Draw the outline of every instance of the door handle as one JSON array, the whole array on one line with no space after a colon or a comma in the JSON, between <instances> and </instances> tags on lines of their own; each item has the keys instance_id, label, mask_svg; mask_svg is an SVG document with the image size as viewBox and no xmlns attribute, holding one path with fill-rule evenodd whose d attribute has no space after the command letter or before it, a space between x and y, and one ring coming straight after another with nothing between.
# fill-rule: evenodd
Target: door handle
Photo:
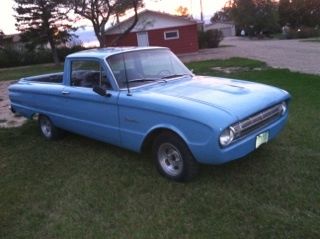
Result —
<instances>
[{"instance_id":1,"label":"door handle","mask_svg":"<svg viewBox=\"0 0 320 239\"><path fill-rule=\"evenodd\" d=\"M67 95L71 93L68 91L63 91L61 92L63 95Z\"/></svg>"}]
</instances>

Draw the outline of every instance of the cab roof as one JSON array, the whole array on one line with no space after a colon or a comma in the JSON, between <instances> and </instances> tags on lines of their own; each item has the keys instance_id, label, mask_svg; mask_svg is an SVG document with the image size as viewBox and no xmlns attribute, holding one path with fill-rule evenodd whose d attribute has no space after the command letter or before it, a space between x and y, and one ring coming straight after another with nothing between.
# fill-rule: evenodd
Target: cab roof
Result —
<instances>
[{"instance_id":1,"label":"cab roof","mask_svg":"<svg viewBox=\"0 0 320 239\"><path fill-rule=\"evenodd\" d=\"M107 48L98 48L81 51L68 55L67 58L87 58L85 57L96 58L105 59L105 58L110 56L116 54L124 52L129 52L143 50L162 49L169 49L165 47L109 47Z\"/></svg>"}]
</instances>

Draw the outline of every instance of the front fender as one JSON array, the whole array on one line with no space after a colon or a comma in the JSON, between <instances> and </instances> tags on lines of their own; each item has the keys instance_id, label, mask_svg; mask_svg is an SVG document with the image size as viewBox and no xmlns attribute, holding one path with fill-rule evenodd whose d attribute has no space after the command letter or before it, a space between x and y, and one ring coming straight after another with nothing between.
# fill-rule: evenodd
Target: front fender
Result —
<instances>
[{"instance_id":1,"label":"front fender","mask_svg":"<svg viewBox=\"0 0 320 239\"><path fill-rule=\"evenodd\" d=\"M200 122L176 116L138 108L133 109L132 107L125 108L121 107L119 111L120 115L120 124L121 146L137 152L141 151L143 144L149 135L160 129L166 129L175 133L181 137L187 145L206 145L217 133L213 128Z\"/></svg>"}]
</instances>

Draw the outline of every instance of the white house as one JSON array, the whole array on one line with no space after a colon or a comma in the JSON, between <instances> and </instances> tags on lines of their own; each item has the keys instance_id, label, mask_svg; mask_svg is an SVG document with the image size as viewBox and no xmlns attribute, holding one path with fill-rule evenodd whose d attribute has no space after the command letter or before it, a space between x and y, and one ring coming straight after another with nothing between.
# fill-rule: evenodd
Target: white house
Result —
<instances>
[{"instance_id":1,"label":"white house","mask_svg":"<svg viewBox=\"0 0 320 239\"><path fill-rule=\"evenodd\" d=\"M213 23L204 25L204 30L206 31L215 29L223 31L222 32L224 37L228 37L235 36L236 34L235 25L231 22L215 22L217 23Z\"/></svg>"}]
</instances>

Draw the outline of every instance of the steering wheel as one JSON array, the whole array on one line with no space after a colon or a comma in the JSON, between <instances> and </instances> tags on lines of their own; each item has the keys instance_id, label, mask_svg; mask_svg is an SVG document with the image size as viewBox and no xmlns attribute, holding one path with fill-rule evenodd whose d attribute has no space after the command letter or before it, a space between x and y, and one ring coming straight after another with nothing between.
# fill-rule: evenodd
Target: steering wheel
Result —
<instances>
[{"instance_id":1,"label":"steering wheel","mask_svg":"<svg viewBox=\"0 0 320 239\"><path fill-rule=\"evenodd\" d=\"M164 70L160 70L157 74L159 76L167 76L171 74L171 72L169 70L165 69Z\"/></svg>"}]
</instances>

